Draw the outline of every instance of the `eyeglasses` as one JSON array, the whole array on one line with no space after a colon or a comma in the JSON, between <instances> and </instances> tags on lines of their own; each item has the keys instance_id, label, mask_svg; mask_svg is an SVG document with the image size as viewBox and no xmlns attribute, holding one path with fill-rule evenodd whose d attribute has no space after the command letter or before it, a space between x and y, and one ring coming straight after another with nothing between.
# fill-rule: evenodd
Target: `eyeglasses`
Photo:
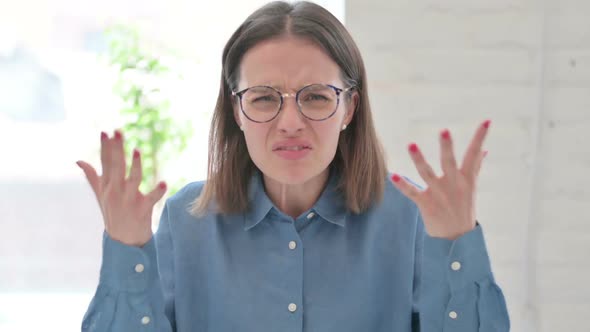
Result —
<instances>
[{"instance_id":1,"label":"eyeglasses","mask_svg":"<svg viewBox=\"0 0 590 332\"><path fill-rule=\"evenodd\" d=\"M237 92L232 91L232 95L239 97L241 110L248 119L255 122L262 123L271 121L280 113L285 98L294 96L300 112L304 117L314 121L320 121L328 119L335 114L339 104L340 96L343 92L347 92L355 88L354 86L343 89L327 84L312 84L304 87L295 93L283 93L273 87L267 86L253 86Z\"/></svg>"}]
</instances>

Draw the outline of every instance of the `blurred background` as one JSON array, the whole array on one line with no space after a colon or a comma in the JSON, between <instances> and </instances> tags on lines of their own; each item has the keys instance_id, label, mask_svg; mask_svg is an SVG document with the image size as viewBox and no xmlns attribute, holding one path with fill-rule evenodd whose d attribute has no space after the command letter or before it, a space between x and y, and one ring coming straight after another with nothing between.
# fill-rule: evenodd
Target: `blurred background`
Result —
<instances>
[{"instance_id":1,"label":"blurred background","mask_svg":"<svg viewBox=\"0 0 590 332\"><path fill-rule=\"evenodd\" d=\"M389 169L420 180L405 150L408 142L418 142L433 165L438 166L438 131L450 127L460 159L479 122L492 118L491 132L485 144L489 152L481 171L478 194L478 218L483 225L496 277L506 294L514 331L590 331L585 319L590 313L590 209L590 147L590 64L590 0L449 0L327 0L318 2L344 22L361 49L368 72L370 96L378 131L388 155ZM94 1L52 0L0 1L0 289L0 331L77 331L96 288L101 259L102 219L93 194L75 160L85 160L99 168L99 132L123 128L129 137L127 151L136 146L150 158L146 165L152 177L142 185L148 188L152 181L165 180L172 186L170 194L187 182L205 179L209 122L217 94L222 46L247 15L267 1L112 0ZM160 214L154 210L154 228Z\"/></svg>"}]
</instances>

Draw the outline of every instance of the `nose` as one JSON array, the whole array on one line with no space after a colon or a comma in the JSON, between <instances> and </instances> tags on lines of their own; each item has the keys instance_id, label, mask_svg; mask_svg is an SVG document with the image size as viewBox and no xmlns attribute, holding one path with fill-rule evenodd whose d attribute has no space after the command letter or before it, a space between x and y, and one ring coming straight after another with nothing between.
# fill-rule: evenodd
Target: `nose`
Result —
<instances>
[{"instance_id":1,"label":"nose","mask_svg":"<svg viewBox=\"0 0 590 332\"><path fill-rule=\"evenodd\" d=\"M283 99L283 104L279 113L277 117L277 128L282 132L286 134L293 134L298 132L302 130L305 126L305 120L303 116L299 111L298 106L294 97L289 96Z\"/></svg>"}]
</instances>

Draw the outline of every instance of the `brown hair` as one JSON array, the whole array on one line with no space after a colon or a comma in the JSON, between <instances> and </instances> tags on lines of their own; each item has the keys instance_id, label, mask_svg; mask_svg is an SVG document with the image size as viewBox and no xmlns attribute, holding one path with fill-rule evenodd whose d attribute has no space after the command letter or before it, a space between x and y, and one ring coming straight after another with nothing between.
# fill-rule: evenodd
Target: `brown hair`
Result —
<instances>
[{"instance_id":1,"label":"brown hair","mask_svg":"<svg viewBox=\"0 0 590 332\"><path fill-rule=\"evenodd\" d=\"M208 177L203 190L190 207L190 213L196 217L204 214L209 204L214 201L218 212L225 214L245 212L249 208L248 193L249 182L256 168L248 153L244 136L234 118L232 103L232 90L237 88L239 80L239 65L244 54L259 42L287 35L302 37L315 42L320 47L340 66L343 83L347 86L355 86L360 97L351 121L346 130L341 131L336 154L330 166L335 168L341 175L338 187L345 196L347 208L354 213L360 213L382 200L387 172L383 148L378 140L373 123L368 97L365 68L359 50L345 27L327 10L316 4L304 1L291 4L283 1L274 1L253 12L233 34L225 46L222 55L222 72L219 93L211 124L209 140Z\"/></svg>"}]
</instances>

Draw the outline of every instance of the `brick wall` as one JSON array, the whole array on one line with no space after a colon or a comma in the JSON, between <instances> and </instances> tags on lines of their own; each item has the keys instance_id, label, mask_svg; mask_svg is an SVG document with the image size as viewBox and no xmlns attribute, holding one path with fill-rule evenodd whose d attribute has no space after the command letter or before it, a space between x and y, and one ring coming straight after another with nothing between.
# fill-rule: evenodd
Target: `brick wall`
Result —
<instances>
[{"instance_id":1,"label":"brick wall","mask_svg":"<svg viewBox=\"0 0 590 332\"><path fill-rule=\"evenodd\" d=\"M478 216L484 228L496 276L506 295L514 331L590 331L585 319L590 312L590 260L588 256L590 249L590 148L584 143L590 136L590 0L548 1L517 0L455 1L347 0L346 5L346 24L361 49L367 67L371 102L379 133L386 147L390 169L420 180L406 151L406 145L413 141L419 144L434 167L440 170L437 132L446 126L452 130L459 162L477 125L486 118L492 119L492 128L484 146L490 151L484 163L479 181Z\"/></svg>"}]
</instances>

